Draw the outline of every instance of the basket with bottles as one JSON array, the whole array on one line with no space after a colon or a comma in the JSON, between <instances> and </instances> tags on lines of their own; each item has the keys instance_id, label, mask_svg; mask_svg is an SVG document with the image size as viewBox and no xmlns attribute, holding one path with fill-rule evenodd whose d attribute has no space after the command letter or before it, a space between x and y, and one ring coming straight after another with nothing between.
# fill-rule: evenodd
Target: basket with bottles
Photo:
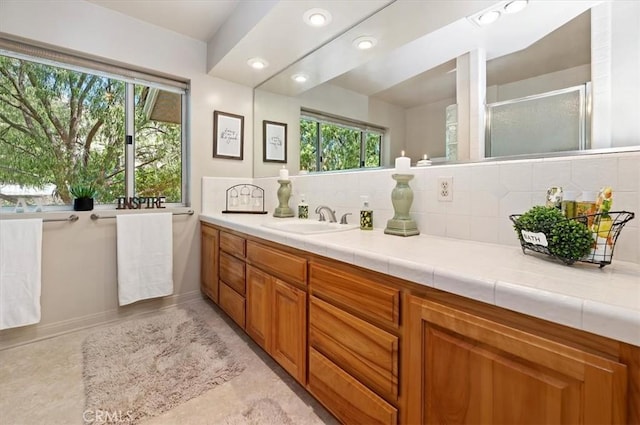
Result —
<instances>
[{"instance_id":1,"label":"basket with bottles","mask_svg":"<svg viewBox=\"0 0 640 425\"><path fill-rule=\"evenodd\" d=\"M576 261L597 264L602 267L611 263L616 242L624 225L635 217L635 213L624 211L610 211L613 198L611 188L607 187L601 190L594 205L595 213L567 217L562 211L559 204L555 198L545 206L535 206L525 213L510 216L520 241L523 252L531 251L545 254L568 264L572 264Z\"/></svg>"}]
</instances>

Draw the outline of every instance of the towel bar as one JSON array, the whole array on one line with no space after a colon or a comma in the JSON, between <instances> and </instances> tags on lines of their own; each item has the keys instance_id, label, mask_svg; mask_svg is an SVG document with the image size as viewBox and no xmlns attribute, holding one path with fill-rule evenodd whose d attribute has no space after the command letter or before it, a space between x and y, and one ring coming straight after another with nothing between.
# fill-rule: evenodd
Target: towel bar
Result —
<instances>
[{"instance_id":1,"label":"towel bar","mask_svg":"<svg viewBox=\"0 0 640 425\"><path fill-rule=\"evenodd\" d=\"M65 218L43 218L42 221L45 222L74 222L78 220L79 218L77 215L73 214Z\"/></svg>"},{"instance_id":2,"label":"towel bar","mask_svg":"<svg viewBox=\"0 0 640 425\"><path fill-rule=\"evenodd\" d=\"M73 214L72 214L66 218L47 218L43 219L43 222L62 222L66 221L73 222L77 221L79 218L77 215Z\"/></svg>"},{"instance_id":3,"label":"towel bar","mask_svg":"<svg viewBox=\"0 0 640 425\"><path fill-rule=\"evenodd\" d=\"M106 216L102 216L98 214L94 213L92 213L90 217L92 220L107 219L112 219L117 217L116 215ZM193 215L195 211L191 210L187 210L189 211L181 212L175 212L171 214L175 215Z\"/></svg>"}]
</instances>

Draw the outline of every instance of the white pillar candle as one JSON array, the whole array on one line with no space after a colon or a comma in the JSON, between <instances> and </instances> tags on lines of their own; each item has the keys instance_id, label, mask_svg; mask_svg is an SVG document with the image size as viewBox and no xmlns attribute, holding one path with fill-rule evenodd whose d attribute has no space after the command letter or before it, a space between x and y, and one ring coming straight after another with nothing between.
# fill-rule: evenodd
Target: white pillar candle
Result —
<instances>
[{"instance_id":1,"label":"white pillar candle","mask_svg":"<svg viewBox=\"0 0 640 425\"><path fill-rule=\"evenodd\" d=\"M282 180L288 180L289 178L289 174L288 169L284 168L284 165L283 168L279 170L279 179Z\"/></svg>"},{"instance_id":2,"label":"white pillar candle","mask_svg":"<svg viewBox=\"0 0 640 425\"><path fill-rule=\"evenodd\" d=\"M410 172L410 158L404 156L404 151L402 151L401 156L396 158L395 161L395 167L396 173L401 174L409 174Z\"/></svg>"}]
</instances>

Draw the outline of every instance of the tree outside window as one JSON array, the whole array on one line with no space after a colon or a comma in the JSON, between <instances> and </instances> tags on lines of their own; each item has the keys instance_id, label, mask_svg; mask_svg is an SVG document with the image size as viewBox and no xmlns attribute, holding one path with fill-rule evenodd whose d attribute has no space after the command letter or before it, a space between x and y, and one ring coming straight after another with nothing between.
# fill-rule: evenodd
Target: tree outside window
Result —
<instances>
[{"instance_id":1,"label":"tree outside window","mask_svg":"<svg viewBox=\"0 0 640 425\"><path fill-rule=\"evenodd\" d=\"M366 128L356 123L350 125L306 116L302 116L300 120L300 132L301 136L300 153L300 168L309 171L327 171L377 167L381 166L381 147L383 135L383 131Z\"/></svg>"},{"instance_id":2,"label":"tree outside window","mask_svg":"<svg viewBox=\"0 0 640 425\"><path fill-rule=\"evenodd\" d=\"M103 204L115 203L117 197L125 196L125 95L125 82L121 80L0 55L0 187L11 185L26 188L49 186L56 188L48 204L72 204L69 185L79 181L92 181L98 190L96 202ZM173 120L154 119L154 107L149 108L150 93L155 89L142 85L136 85L134 106L135 126L135 164L133 164L137 196L164 195L168 202L182 202L182 143L181 106L172 114ZM3 204L11 204L14 199L3 195ZM169 93L177 97L177 105L181 105L179 94Z\"/></svg>"}]
</instances>

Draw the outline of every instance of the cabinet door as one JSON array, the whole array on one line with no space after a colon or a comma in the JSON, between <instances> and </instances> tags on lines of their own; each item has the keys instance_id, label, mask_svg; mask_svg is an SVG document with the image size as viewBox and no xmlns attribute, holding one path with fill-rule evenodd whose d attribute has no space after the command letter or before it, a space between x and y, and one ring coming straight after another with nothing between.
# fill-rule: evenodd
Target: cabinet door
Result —
<instances>
[{"instance_id":1,"label":"cabinet door","mask_svg":"<svg viewBox=\"0 0 640 425\"><path fill-rule=\"evenodd\" d=\"M433 302L409 296L408 342L409 352L406 371L407 423L530 424L625 423L626 366L613 361L495 322Z\"/></svg>"},{"instance_id":2,"label":"cabinet door","mask_svg":"<svg viewBox=\"0 0 640 425\"><path fill-rule=\"evenodd\" d=\"M219 299L218 286L218 250L219 230L202 224L201 231L201 290L213 301L217 304Z\"/></svg>"},{"instance_id":3,"label":"cabinet door","mask_svg":"<svg viewBox=\"0 0 640 425\"><path fill-rule=\"evenodd\" d=\"M271 282L272 278L267 274L251 266L247 266L247 276L246 287L247 291L246 300L246 331L252 339L268 352L270 348L271 336L270 327L271 329L271 298L270 294L271 290Z\"/></svg>"},{"instance_id":4,"label":"cabinet door","mask_svg":"<svg viewBox=\"0 0 640 425\"><path fill-rule=\"evenodd\" d=\"M271 354L276 361L296 379L304 385L306 380L306 292L296 288L278 279L273 278L272 315L272 328L273 332Z\"/></svg>"}]
</instances>

